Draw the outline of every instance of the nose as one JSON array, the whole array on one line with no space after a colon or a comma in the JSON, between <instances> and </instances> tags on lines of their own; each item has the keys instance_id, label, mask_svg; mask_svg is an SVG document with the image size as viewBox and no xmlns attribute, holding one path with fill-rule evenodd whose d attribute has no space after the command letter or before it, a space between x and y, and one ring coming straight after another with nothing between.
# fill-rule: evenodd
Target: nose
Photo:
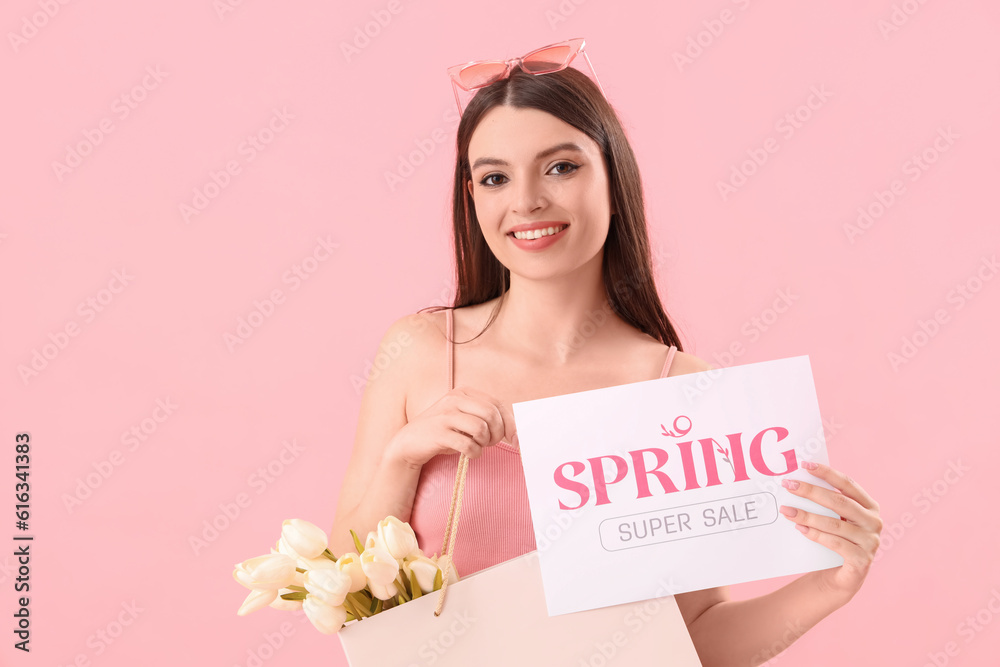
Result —
<instances>
[{"instance_id":1,"label":"nose","mask_svg":"<svg viewBox=\"0 0 1000 667\"><path fill-rule=\"evenodd\" d=\"M512 204L513 212L523 215L527 215L541 208L545 205L547 196L544 186L538 179L528 176L519 179L514 189L514 198Z\"/></svg>"}]
</instances>

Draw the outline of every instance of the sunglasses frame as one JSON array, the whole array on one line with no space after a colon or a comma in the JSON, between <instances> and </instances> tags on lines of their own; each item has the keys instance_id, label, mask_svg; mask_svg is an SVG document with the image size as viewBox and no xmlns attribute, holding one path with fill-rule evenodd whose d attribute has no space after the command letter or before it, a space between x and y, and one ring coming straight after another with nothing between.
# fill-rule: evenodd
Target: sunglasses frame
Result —
<instances>
[{"instance_id":1,"label":"sunglasses frame","mask_svg":"<svg viewBox=\"0 0 1000 667\"><path fill-rule=\"evenodd\" d=\"M585 50L585 38L574 38L537 48L522 56L503 60L471 61L449 67L447 71L451 80L456 103L462 115L465 109L461 102L459 94L459 88L467 92L491 85L497 81L507 78L515 65L519 65L523 71L531 74L538 75L559 71L570 66L577 56L582 54L593 75L593 79L603 95L607 97L587 54ZM570 49L568 57L556 67L540 71L528 72L523 65L524 61L541 52L558 47L566 47ZM481 85L466 87L461 80L461 73L468 67L482 65L504 65L504 70L502 74L492 78Z\"/></svg>"}]
</instances>

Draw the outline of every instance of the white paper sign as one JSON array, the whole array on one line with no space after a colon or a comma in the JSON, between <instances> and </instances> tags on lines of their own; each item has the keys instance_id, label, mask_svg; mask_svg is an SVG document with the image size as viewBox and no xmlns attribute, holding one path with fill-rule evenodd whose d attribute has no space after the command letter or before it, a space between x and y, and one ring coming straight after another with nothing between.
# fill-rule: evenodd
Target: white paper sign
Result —
<instances>
[{"instance_id":1,"label":"white paper sign","mask_svg":"<svg viewBox=\"0 0 1000 667\"><path fill-rule=\"evenodd\" d=\"M548 609L550 616L659 597L666 588L672 594L841 566L844 558L805 536L777 511L781 504L839 518L833 511L784 489L781 479L797 479L834 489L799 466L802 461L828 462L822 423L808 356L800 356L514 403L513 407Z\"/></svg>"}]
</instances>

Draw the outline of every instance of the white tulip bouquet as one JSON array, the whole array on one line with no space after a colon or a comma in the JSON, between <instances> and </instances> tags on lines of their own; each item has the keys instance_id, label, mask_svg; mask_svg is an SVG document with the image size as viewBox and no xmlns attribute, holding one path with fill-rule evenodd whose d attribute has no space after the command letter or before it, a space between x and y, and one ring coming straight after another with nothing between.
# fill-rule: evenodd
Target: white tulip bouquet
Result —
<instances>
[{"instance_id":1,"label":"white tulip bouquet","mask_svg":"<svg viewBox=\"0 0 1000 667\"><path fill-rule=\"evenodd\" d=\"M315 628L325 634L335 634L349 621L368 617L441 588L443 581L442 568L448 568L449 586L458 580L457 571L446 557L439 567L439 556L428 557L419 549L414 532L409 524L391 515L381 521L362 544L355 532L350 530L357 550L337 557L328 548L328 539L324 530L304 519L283 520L281 536L269 555L258 556L236 564L233 574L236 581L251 591L236 614L243 616L268 606L282 610L302 609Z\"/></svg>"}]
</instances>

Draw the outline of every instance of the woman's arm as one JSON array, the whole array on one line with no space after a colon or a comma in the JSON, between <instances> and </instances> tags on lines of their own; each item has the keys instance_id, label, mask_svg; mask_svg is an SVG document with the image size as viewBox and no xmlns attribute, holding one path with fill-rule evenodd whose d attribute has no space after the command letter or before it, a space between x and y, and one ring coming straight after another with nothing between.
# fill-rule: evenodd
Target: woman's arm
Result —
<instances>
[{"instance_id":1,"label":"woman's arm","mask_svg":"<svg viewBox=\"0 0 1000 667\"><path fill-rule=\"evenodd\" d=\"M435 327L429 324L429 314L412 314L397 320L384 335L377 352L392 361L369 379L363 394L354 446L343 479L330 540L330 549L337 555L356 550L348 529L354 529L361 540L386 516L392 515L403 521L409 521L421 467L415 467L394 456L388 443L407 423L405 410L406 382L419 363L420 353Z\"/></svg>"},{"instance_id":2,"label":"woman's arm","mask_svg":"<svg viewBox=\"0 0 1000 667\"><path fill-rule=\"evenodd\" d=\"M791 517L782 512L784 518L796 524L804 539L810 539L841 555L845 560L842 566L807 573L781 588L768 594L747 600L729 600L728 587L712 588L674 596L704 667L753 667L769 660L787 648L812 627L851 600L864 582L879 546L883 524L878 503L854 480L828 465L816 464L812 469L804 465L808 472L830 484L835 490L805 482L798 482L796 488L785 487L794 495L806 498L837 513L840 519L795 508ZM711 368L706 362L690 355L682 355L684 365L677 374L707 370Z\"/></svg>"},{"instance_id":3,"label":"woman's arm","mask_svg":"<svg viewBox=\"0 0 1000 667\"><path fill-rule=\"evenodd\" d=\"M703 612L688 628L703 667L754 667L769 660L784 650L821 620L847 603L850 599L823 590L819 585L817 572L809 572L778 590L762 596L746 600L727 600L716 603Z\"/></svg>"}]
</instances>

